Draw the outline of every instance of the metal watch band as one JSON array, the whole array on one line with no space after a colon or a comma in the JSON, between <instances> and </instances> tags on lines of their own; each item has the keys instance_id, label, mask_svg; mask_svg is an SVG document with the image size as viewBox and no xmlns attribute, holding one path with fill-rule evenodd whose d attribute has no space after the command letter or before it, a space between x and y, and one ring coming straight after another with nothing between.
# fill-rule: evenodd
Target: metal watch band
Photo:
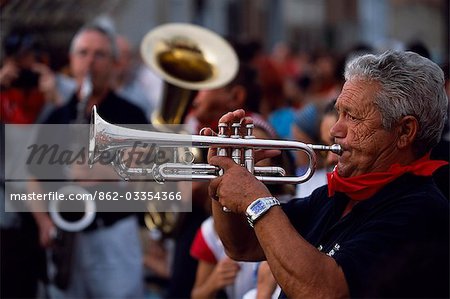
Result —
<instances>
[{"instance_id":1,"label":"metal watch band","mask_svg":"<svg viewBox=\"0 0 450 299\"><path fill-rule=\"evenodd\" d=\"M247 220L250 226L253 228L256 221L262 216L272 207L278 205L280 205L280 202L274 197L262 197L264 198L259 198L254 201L247 207L246 212Z\"/></svg>"}]
</instances>

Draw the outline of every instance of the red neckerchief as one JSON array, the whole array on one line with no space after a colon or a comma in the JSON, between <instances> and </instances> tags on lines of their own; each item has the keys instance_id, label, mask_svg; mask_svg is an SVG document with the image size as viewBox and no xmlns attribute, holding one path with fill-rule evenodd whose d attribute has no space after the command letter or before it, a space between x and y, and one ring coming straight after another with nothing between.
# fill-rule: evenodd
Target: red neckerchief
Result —
<instances>
[{"instance_id":1,"label":"red neckerchief","mask_svg":"<svg viewBox=\"0 0 450 299\"><path fill-rule=\"evenodd\" d=\"M388 171L364 174L359 176L345 178L338 176L337 168L336 166L333 172L327 174L328 184L328 195L329 197L333 196L336 191L345 193L351 199L357 201L361 201L369 198L379 191L383 187L397 178L406 173L411 173L420 176L431 176L433 172L442 166L448 164L448 161L430 160L429 153L423 157L415 161L408 165L403 166L397 163L391 166Z\"/></svg>"}]
</instances>

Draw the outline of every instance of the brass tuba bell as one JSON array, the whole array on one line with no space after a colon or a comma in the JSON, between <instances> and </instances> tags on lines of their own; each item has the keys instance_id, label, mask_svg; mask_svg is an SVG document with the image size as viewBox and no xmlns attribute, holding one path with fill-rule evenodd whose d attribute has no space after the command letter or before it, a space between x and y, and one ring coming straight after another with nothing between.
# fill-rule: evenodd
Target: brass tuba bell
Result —
<instances>
[{"instance_id":1,"label":"brass tuba bell","mask_svg":"<svg viewBox=\"0 0 450 299\"><path fill-rule=\"evenodd\" d=\"M164 82L162 97L158 106L151 116L152 124L164 131L168 129L163 125L175 125L183 123L197 91L222 87L229 83L236 75L239 64L237 56L231 45L224 39L213 31L195 25L183 23L168 23L155 28L145 35L141 44L141 55L144 61ZM148 206L145 221L147 227L152 230L158 230L165 235L170 235L175 228L177 219L175 213L165 212L156 212L155 207Z\"/></svg>"},{"instance_id":2,"label":"brass tuba bell","mask_svg":"<svg viewBox=\"0 0 450 299\"><path fill-rule=\"evenodd\" d=\"M145 63L164 80L163 95L159 106L151 117L153 125L164 124L179 124L183 122L197 90L201 90L218 88L227 85L235 76L238 69L238 59L236 53L227 41L212 31L192 24L176 23L169 23L158 27L146 34L141 44L141 55Z\"/></svg>"}]
</instances>

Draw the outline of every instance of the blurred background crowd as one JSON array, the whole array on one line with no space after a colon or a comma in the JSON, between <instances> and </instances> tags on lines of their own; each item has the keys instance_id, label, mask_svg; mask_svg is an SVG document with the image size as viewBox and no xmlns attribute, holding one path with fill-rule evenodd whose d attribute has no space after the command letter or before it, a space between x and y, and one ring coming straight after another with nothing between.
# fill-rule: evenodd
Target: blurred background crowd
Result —
<instances>
[{"instance_id":1,"label":"blurred background crowd","mask_svg":"<svg viewBox=\"0 0 450 299\"><path fill-rule=\"evenodd\" d=\"M344 64L352 57L366 53L379 53L388 49L413 51L431 59L442 67L446 76L448 94L449 48L449 0L139 0L0 0L1 67L0 72L1 111L0 120L2 124L39 124L58 119L79 89L80 83L74 71L75 58L67 54L74 53L74 34L88 24L95 24L108 38L113 37L116 47L115 62L103 67L108 76L107 88L140 111L131 110L141 123L150 122L161 100L163 80L142 61L140 44L145 34L160 24L175 22L191 23L210 29L227 39L237 52L241 66L237 78L224 89L199 91L188 111L188 121L195 135L202 126L217 127L218 117L231 109L244 108L254 116L260 138L293 140L316 144L332 144L328 131L336 119L332 104L342 89ZM141 245L137 256L142 263L138 273L144 287L142 294L131 293L123 298L156 298L217 297L240 298L254 288L261 284L271 287L270 294L277 288L264 264L241 265L224 257L223 249L215 248L218 252L205 245L216 242L205 185L194 185L193 212L180 217L175 232L164 237L148 231L142 218L138 217L138 229ZM2 198L1 229L1 282L2 298L23 298L38 297L65 298L67 294L46 287L53 284L47 277L44 247L39 219L23 213L5 213ZM317 187L326 183L326 172L335 164L333 155L319 157L319 165L314 177L304 185L272 191L280 197L307 196ZM275 162L300 175L305 172L304 156L289 155ZM434 157L448 160L448 124L441 145ZM232 289L236 279L243 279L249 283L237 291ZM2 153L8 144L2 133ZM126 267L120 275L133 276ZM247 276L236 278L238 272L245 270ZM443 190L448 197L448 172L446 186ZM104 53L96 53L96 59L101 60ZM103 297L108 295L91 295L85 297ZM126 105L114 112L120 114ZM129 120L114 120L125 123Z\"/></svg>"}]
</instances>

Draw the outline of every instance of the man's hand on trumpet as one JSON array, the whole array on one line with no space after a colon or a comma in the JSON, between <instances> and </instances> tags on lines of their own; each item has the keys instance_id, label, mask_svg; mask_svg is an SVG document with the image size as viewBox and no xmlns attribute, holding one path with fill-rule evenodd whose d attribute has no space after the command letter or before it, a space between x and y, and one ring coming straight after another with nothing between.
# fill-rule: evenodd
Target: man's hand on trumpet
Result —
<instances>
[{"instance_id":1,"label":"man's hand on trumpet","mask_svg":"<svg viewBox=\"0 0 450 299\"><path fill-rule=\"evenodd\" d=\"M211 148L208 154L208 163L219 167L223 170L223 174L210 182L209 189L209 196L213 199L217 200L222 206L226 207L231 211L237 213L244 213L249 204L257 198L271 196L267 187L245 168L235 162L231 157L225 156L217 156L217 148ZM254 123L250 117L245 117L245 110L239 109L232 112L227 113L220 118L219 123L226 123L230 129L233 123L239 122L241 126L240 134L242 137L246 136L246 129L244 125ZM280 154L280 150L255 150L254 155L255 163L264 159L273 157ZM201 131L203 135L213 135L212 129L207 128Z\"/></svg>"}]
</instances>

